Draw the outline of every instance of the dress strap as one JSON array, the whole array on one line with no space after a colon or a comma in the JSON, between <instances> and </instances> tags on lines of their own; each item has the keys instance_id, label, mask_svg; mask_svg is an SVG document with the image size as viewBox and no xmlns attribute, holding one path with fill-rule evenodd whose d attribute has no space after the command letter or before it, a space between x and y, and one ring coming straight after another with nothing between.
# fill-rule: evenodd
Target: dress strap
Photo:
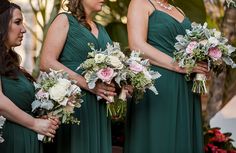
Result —
<instances>
[{"instance_id":1,"label":"dress strap","mask_svg":"<svg viewBox=\"0 0 236 153\"><path fill-rule=\"evenodd\" d=\"M152 1L150 0L148 0L154 8L156 11L156 8Z\"/></svg>"},{"instance_id":2,"label":"dress strap","mask_svg":"<svg viewBox=\"0 0 236 153\"><path fill-rule=\"evenodd\" d=\"M184 16L185 16L185 13L178 7L176 7L177 10Z\"/></svg>"}]
</instances>

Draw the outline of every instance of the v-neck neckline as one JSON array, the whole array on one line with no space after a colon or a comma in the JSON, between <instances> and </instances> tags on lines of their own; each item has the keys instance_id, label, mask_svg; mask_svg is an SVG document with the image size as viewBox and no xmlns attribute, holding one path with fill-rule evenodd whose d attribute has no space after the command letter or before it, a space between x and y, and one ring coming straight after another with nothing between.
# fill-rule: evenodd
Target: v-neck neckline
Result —
<instances>
[{"instance_id":1,"label":"v-neck neckline","mask_svg":"<svg viewBox=\"0 0 236 153\"><path fill-rule=\"evenodd\" d=\"M95 24L98 31L98 35L97 36L95 35L87 28L82 24L79 22L77 18L73 16L76 20L78 24L87 30L90 34L91 36L92 34L92 37L96 39L98 42L100 34L101 30L100 32L100 27L98 23L94 21L93 21Z\"/></svg>"},{"instance_id":2,"label":"v-neck neckline","mask_svg":"<svg viewBox=\"0 0 236 153\"><path fill-rule=\"evenodd\" d=\"M93 31L91 31L85 27L85 26L81 24L92 36L93 37L98 41L99 40L100 32L100 27L98 23L94 21L95 24L98 31L97 37L94 33L91 32Z\"/></svg>"},{"instance_id":3,"label":"v-neck neckline","mask_svg":"<svg viewBox=\"0 0 236 153\"><path fill-rule=\"evenodd\" d=\"M166 15L167 16L168 16L177 22L177 23L182 24L183 24L186 19L188 18L185 16L184 17L182 20L183 21L180 21L171 15L163 11L156 9L152 12L154 13L155 12L160 12Z\"/></svg>"}]
</instances>

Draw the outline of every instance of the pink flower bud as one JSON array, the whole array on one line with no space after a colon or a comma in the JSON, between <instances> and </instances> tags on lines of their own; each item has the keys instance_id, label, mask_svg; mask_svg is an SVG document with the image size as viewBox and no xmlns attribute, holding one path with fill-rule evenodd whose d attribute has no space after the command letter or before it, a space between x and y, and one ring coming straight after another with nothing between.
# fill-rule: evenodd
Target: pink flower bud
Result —
<instances>
[{"instance_id":1,"label":"pink flower bud","mask_svg":"<svg viewBox=\"0 0 236 153\"><path fill-rule=\"evenodd\" d=\"M221 58L222 57L222 53L218 47L211 47L213 48L209 48L208 53L210 57L214 60L217 60Z\"/></svg>"},{"instance_id":2,"label":"pink flower bud","mask_svg":"<svg viewBox=\"0 0 236 153\"><path fill-rule=\"evenodd\" d=\"M193 41L189 43L186 49L186 53L191 54L193 53L193 51L197 46L197 42L195 41Z\"/></svg>"}]
</instances>

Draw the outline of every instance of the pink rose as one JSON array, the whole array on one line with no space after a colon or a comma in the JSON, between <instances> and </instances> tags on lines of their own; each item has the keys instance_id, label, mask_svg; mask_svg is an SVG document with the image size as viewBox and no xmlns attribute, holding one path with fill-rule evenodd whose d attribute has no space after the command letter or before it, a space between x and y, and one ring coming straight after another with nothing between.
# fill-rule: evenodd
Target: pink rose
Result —
<instances>
[{"instance_id":1,"label":"pink rose","mask_svg":"<svg viewBox=\"0 0 236 153\"><path fill-rule=\"evenodd\" d=\"M143 66L135 61L131 61L133 62L129 65L130 70L134 71L134 73L138 73L143 71Z\"/></svg>"},{"instance_id":2,"label":"pink rose","mask_svg":"<svg viewBox=\"0 0 236 153\"><path fill-rule=\"evenodd\" d=\"M196 48L198 43L195 41L193 41L189 43L186 49L186 53L191 54L192 54L194 49Z\"/></svg>"},{"instance_id":3,"label":"pink rose","mask_svg":"<svg viewBox=\"0 0 236 153\"><path fill-rule=\"evenodd\" d=\"M222 54L222 53L218 47L211 47L213 48L209 48L208 53L210 57L214 60L217 60L221 58Z\"/></svg>"},{"instance_id":4,"label":"pink rose","mask_svg":"<svg viewBox=\"0 0 236 153\"><path fill-rule=\"evenodd\" d=\"M97 73L98 79L99 77L102 81L106 82L109 82L113 79L114 75L114 70L111 68L107 67L107 68L102 69L97 72Z\"/></svg>"}]
</instances>

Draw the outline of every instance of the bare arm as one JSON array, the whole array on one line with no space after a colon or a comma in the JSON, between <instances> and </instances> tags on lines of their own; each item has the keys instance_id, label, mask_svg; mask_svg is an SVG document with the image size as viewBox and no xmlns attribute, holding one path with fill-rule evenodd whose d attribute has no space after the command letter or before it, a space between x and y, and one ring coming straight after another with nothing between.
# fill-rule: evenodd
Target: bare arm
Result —
<instances>
[{"instance_id":1,"label":"bare arm","mask_svg":"<svg viewBox=\"0 0 236 153\"><path fill-rule=\"evenodd\" d=\"M112 96L115 95L114 90L115 92L115 88L111 86L107 86L103 84L97 84L97 86L92 90L88 88L88 85L84 77L76 73L70 69L68 68L58 61L59 56L61 53L64 45L66 41L67 35L69 28L69 23L66 15L64 14L60 14L54 21L51 25L48 31L44 44L41 57L40 66L41 70L46 71L48 71L50 67L51 68L57 70L63 70L68 73L70 78L77 81L78 86L82 88L100 96L107 100L109 100L109 98L105 95L104 94L105 92Z\"/></svg>"},{"instance_id":2,"label":"bare arm","mask_svg":"<svg viewBox=\"0 0 236 153\"><path fill-rule=\"evenodd\" d=\"M20 109L8 98L0 91L0 100L1 98L0 105L0 114L9 120L10 120L21 125L34 131L38 133L52 137L54 137L55 131L58 127L58 121L54 120L49 121L49 120L42 119L38 119L34 118Z\"/></svg>"},{"instance_id":3,"label":"bare arm","mask_svg":"<svg viewBox=\"0 0 236 153\"><path fill-rule=\"evenodd\" d=\"M79 86L84 89L87 90L89 90L85 80L84 78L68 68L59 62L58 59L66 40L67 34L69 29L69 25L68 20L65 14L60 14L54 21L51 25L47 33L42 52L41 56L40 65L40 69L44 71L49 71L49 67L50 68L57 70L63 70L68 73L70 78L75 80L77 81Z\"/></svg>"},{"instance_id":4,"label":"bare arm","mask_svg":"<svg viewBox=\"0 0 236 153\"><path fill-rule=\"evenodd\" d=\"M148 24L149 16L152 12L153 11L153 7L151 6L147 0L131 0L131 2L129 6L128 15L128 31L129 45L131 49L138 50L142 51L144 54L144 58L148 58L150 60L151 64L158 66L180 73L186 73L185 69L180 68L177 63L173 61L172 57L171 57L148 44L147 42ZM199 66L194 69L193 71L205 73L206 71L206 65L204 64L198 63Z\"/></svg>"}]
</instances>

